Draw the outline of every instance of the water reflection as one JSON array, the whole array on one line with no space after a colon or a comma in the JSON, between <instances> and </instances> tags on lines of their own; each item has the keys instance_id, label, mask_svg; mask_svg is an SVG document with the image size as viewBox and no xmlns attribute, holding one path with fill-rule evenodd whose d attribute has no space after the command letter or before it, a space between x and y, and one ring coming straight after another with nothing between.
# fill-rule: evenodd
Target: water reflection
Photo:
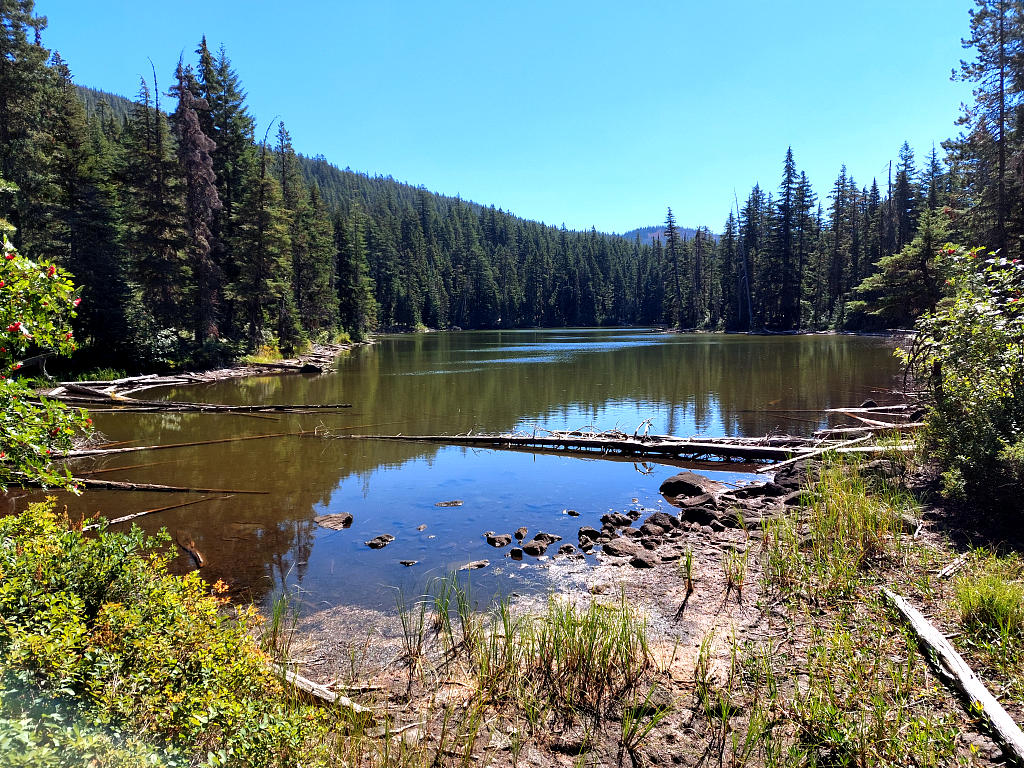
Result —
<instances>
[{"instance_id":1,"label":"water reflection","mask_svg":"<svg viewBox=\"0 0 1024 768\"><path fill-rule=\"evenodd\" d=\"M581 330L442 333L384 338L343 358L335 375L256 378L154 394L158 396L232 403L353 403L343 412L272 416L219 414L97 414L96 424L112 440L137 440L139 444L173 443L324 428L335 432L403 434L546 428L615 427L632 432L644 419L652 419L651 433L733 435L761 435L773 430L806 433L821 425L820 409L853 403L892 385L898 367L885 340L848 337L762 337L661 334L642 330ZM301 584L308 605L347 603L392 606L396 584L413 590L431 575L474 559L490 559L492 566L471 576L479 590L524 590L546 585L547 572L533 564L512 563L482 540L483 531L510 532L521 525L556 533L573 542L578 526L595 524L607 510L659 505L658 485L674 469L658 466L647 476L628 463L377 441L324 440L304 435L112 457L80 463L80 470L123 468L97 477L200 487L263 490L263 495L221 497L139 519L139 524L151 532L163 526L192 538L209 563L203 571L261 599L284 583ZM118 515L175 503L166 495L92 492L81 498L62 499L74 513ZM350 530L328 532L311 522L317 514L350 511L356 518ZM396 535L396 541L382 550L369 550L362 542L382 533ZM434 502L462 498L463 507L437 508ZM397 565L403 559L420 561L411 569ZM561 514L568 507L581 512L578 519ZM177 568L191 567L188 559L178 557Z\"/></svg>"}]
</instances>

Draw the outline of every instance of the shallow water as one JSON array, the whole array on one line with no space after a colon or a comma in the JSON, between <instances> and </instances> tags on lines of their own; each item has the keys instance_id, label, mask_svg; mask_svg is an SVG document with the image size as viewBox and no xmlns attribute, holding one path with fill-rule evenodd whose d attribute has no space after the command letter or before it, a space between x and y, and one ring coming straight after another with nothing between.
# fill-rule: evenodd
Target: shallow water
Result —
<instances>
[{"instance_id":1,"label":"shallow water","mask_svg":"<svg viewBox=\"0 0 1024 768\"><path fill-rule=\"evenodd\" d=\"M468 574L477 597L544 589L573 577L571 568L533 560L514 562L484 542L483 531L509 533L521 526L557 534L574 545L580 525L600 526L598 517L610 510L666 507L657 489L677 468L666 465L383 441L331 440L294 436L107 457L80 462L76 469L122 468L94 477L187 486L265 491L260 495L213 496L204 502L143 517L137 523L150 532L165 526L175 537L192 539L207 561L203 574L224 579L238 592L263 602L284 586L297 587L304 611L337 604L392 609L399 591L416 595L428 581L472 560L489 559L491 566ZM143 396L231 403L353 403L346 411L262 418L233 414L96 414L96 426L113 441L137 439L139 446L322 428L353 434L439 433L592 427L633 431L644 419L652 419L651 434L752 436L775 430L805 434L822 425L820 409L857 403L895 385L899 369L887 339L841 336L777 336L670 335L639 329L563 329L443 333L385 337L340 359L337 372L322 376L271 376L148 393ZM92 491L80 498L60 498L72 512L115 516L192 500L169 494ZM312 518L335 511L354 514L353 527L339 532L318 527ZM388 547L372 551L362 542L385 532L397 537ZM750 477L733 471L708 472L717 479L736 482ZM180 554L174 566L181 571L195 566L188 555ZM22 508L29 497L8 499L8 509ZM435 503L459 499L463 506L438 508ZM410 569L399 560L418 560Z\"/></svg>"}]
</instances>

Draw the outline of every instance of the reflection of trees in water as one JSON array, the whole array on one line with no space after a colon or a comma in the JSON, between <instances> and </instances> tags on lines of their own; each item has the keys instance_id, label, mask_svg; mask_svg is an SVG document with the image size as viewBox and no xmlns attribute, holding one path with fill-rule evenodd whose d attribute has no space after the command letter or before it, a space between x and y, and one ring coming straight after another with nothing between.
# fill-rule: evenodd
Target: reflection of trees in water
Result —
<instances>
[{"instance_id":1,"label":"reflection of trees in water","mask_svg":"<svg viewBox=\"0 0 1024 768\"><path fill-rule=\"evenodd\" d=\"M552 333L430 334L384 340L375 347L358 349L341 361L338 374L318 377L282 376L247 379L176 391L168 396L230 403L269 402L317 403L350 401L354 408L335 414L282 415L278 420L217 414L119 415L96 420L111 439L138 439L140 444L177 443L249 434L367 425L348 433L427 433L508 430L521 423L563 421L576 411L597 419L610 401L647 402L666 419L669 433L693 427L738 435L759 435L775 428L806 432L815 425L785 420L765 409L816 409L849 404L873 387L888 387L897 368L889 349L875 340L844 337L635 336L633 344L595 353L555 354L552 362L487 363L488 358L509 358L506 346L549 341ZM188 533L209 562L203 575L250 585L255 600L287 581L302 581L317 531L312 519L345 479L358 478L367 497L372 473L416 459L432 460L439 446L399 443L285 437L105 459L95 465L124 466L152 461L160 465L106 477L200 487L251 488L269 491L267 495L230 497L138 520L150 532L162 527ZM60 499L75 513L102 511L109 516L169 504L165 495L92 492L83 497ZM622 339L622 333L585 333L586 340Z\"/></svg>"}]
</instances>

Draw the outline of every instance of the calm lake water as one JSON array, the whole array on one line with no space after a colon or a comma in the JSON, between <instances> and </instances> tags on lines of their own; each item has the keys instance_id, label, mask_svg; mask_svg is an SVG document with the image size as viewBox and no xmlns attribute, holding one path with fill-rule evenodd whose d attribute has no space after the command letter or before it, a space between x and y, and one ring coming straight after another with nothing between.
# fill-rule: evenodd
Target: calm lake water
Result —
<instances>
[{"instance_id":1,"label":"calm lake water","mask_svg":"<svg viewBox=\"0 0 1024 768\"><path fill-rule=\"evenodd\" d=\"M175 537L192 539L207 561L204 576L224 579L239 593L263 602L281 588L297 588L304 611L335 605L393 609L398 590L414 594L430 580L473 560L488 559L492 565L469 575L476 594L525 592L563 583L584 565L566 566L532 560L512 561L483 541L483 531L509 533L521 526L558 534L574 545L580 525L596 526L604 512L665 508L657 487L679 469L667 465L384 441L331 440L294 436L107 457L78 463L76 470L117 469L94 477L197 487L260 490L263 495L220 497L141 518L137 523L149 532L165 526ZM644 419L653 419L652 433L754 436L777 430L804 435L823 425L815 412L831 406L854 405L896 385L899 369L888 340L865 337L673 335L638 329L576 329L441 333L384 337L339 359L338 372L320 376L272 376L148 393L142 396L227 403L352 403L346 411L261 418L231 414L96 414L96 426L113 441L136 440L138 444L177 443L323 427L353 434L440 433L593 427L632 432ZM72 512L116 516L193 499L168 494L89 491L84 497L60 497ZM338 512L353 514L351 528L335 532L315 525L315 516ZM381 550L370 550L363 542L385 532L397 540ZM710 476L734 482L749 475L711 471ZM181 571L194 567L189 555L180 554L174 566ZM460 507L437 507L437 501L463 500ZM27 497L8 500L8 509L23 507ZM418 560L410 569L399 560Z\"/></svg>"}]
</instances>

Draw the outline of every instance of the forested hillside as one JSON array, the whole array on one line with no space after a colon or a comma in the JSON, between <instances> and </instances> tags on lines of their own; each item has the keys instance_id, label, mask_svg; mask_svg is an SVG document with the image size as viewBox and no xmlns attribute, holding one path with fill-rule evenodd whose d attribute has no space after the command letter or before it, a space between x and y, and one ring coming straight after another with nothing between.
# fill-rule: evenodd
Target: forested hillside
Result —
<instances>
[{"instance_id":1,"label":"forested hillside","mask_svg":"<svg viewBox=\"0 0 1024 768\"><path fill-rule=\"evenodd\" d=\"M382 177L370 177L296 154L284 122L257 138L240 79L223 47L214 52L201 38L191 63L183 61L170 78L142 82L135 102L74 85L70 66L43 46L45 22L34 15L32 0L19 0L2 11L7 34L0 43L0 211L15 245L34 258L51 259L71 271L83 289L77 332L93 362L136 360L139 366L198 363L262 348L292 351L312 340L391 328L470 328L663 323L680 328L731 330L857 329L906 325L941 298L945 280L938 247L954 237L1020 255L1022 230L1022 23L1019 5L981 2L972 17L974 61L963 64L961 76L977 84L976 103L963 117L963 132L920 161L905 142L886 179L856 180L842 166L829 191L818 193L787 150L777 188L756 187L717 229L679 230L670 211L664 228L637 230L629 237L568 231Z\"/></svg>"}]
</instances>

